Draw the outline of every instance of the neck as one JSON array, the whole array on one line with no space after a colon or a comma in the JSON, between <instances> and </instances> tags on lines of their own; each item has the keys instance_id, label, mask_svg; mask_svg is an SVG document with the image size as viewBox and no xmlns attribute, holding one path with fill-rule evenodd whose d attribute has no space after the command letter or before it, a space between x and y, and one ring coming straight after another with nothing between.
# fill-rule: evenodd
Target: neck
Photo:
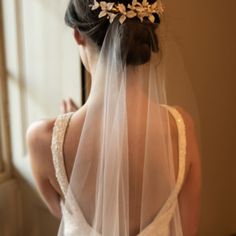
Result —
<instances>
[{"instance_id":1,"label":"neck","mask_svg":"<svg viewBox=\"0 0 236 236\"><path fill-rule=\"evenodd\" d=\"M148 98L149 91L151 84L149 79L149 70L150 68L148 64L138 66L128 66L126 72L126 76L122 78L121 74L117 75L117 79L124 79L127 99L131 100L135 100L139 99L145 102ZM86 103L91 102L94 104L97 104L103 101L105 90L106 86L112 86L113 80L115 84L115 74L112 74L112 78L105 78L106 76L101 69L102 65L96 70L91 71L91 77L92 75L91 84L91 90L88 99ZM116 84L117 88L113 91L119 93L121 84ZM108 82L110 79L111 83Z\"/></svg>"}]
</instances>

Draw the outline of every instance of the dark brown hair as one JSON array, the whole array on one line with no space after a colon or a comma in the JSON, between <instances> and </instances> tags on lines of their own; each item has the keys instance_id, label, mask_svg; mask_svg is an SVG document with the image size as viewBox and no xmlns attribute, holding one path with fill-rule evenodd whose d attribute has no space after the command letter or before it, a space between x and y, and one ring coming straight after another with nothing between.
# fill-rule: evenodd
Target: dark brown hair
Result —
<instances>
[{"instance_id":1,"label":"dark brown hair","mask_svg":"<svg viewBox=\"0 0 236 236\"><path fill-rule=\"evenodd\" d=\"M158 40L154 30L157 28L160 23L160 17L155 13L155 23L151 23L149 20L145 20L142 22L137 18L128 19L121 25L119 29L121 38L120 46L122 57L125 61L127 65L136 65L143 64L149 61L151 56L151 51L158 52L159 50ZM65 16L65 21L67 25L78 30L86 35L101 49L105 37L108 31L112 32L112 30L107 30L115 24L113 23L110 24L108 19L106 17L98 18L98 16L100 9L92 11L90 5L95 2L92 0L70 0ZM132 2L132 0L114 0L114 2L124 3L126 5ZM149 0L150 4L156 1L154 0ZM119 21L116 18L114 21L115 22ZM105 0L106 2L110 2L109 0Z\"/></svg>"}]
</instances>

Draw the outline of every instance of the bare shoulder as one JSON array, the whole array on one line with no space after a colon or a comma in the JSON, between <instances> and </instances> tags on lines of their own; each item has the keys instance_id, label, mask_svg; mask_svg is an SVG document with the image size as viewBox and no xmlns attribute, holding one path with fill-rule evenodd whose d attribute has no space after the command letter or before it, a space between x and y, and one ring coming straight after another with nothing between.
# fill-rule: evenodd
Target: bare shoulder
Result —
<instances>
[{"instance_id":1,"label":"bare shoulder","mask_svg":"<svg viewBox=\"0 0 236 236\"><path fill-rule=\"evenodd\" d=\"M194 120L191 116L186 110L178 106L174 106L179 112L182 116L185 124L186 132L187 146L186 161L189 168L187 169L185 177L186 177L180 193L179 198L181 217L184 235L198 235L198 228L200 212L201 187L201 160L199 147Z\"/></svg>"},{"instance_id":2,"label":"bare shoulder","mask_svg":"<svg viewBox=\"0 0 236 236\"><path fill-rule=\"evenodd\" d=\"M187 129L191 129L189 130L194 131L195 128L193 127L195 127L193 118L192 117L189 112L188 112L182 107L178 106L174 106L175 110L176 108L177 110L181 115L184 121L186 128Z\"/></svg>"},{"instance_id":3,"label":"bare shoulder","mask_svg":"<svg viewBox=\"0 0 236 236\"><path fill-rule=\"evenodd\" d=\"M49 120L42 120L34 123L30 125L27 131L26 138L29 156L30 158L31 166L36 185L43 200L48 207L52 214L58 218L62 217L61 216L60 207L59 202L62 195L60 188L58 184L55 176L55 172L52 159L51 147L51 143L52 135L54 124L56 119Z\"/></svg>"},{"instance_id":4,"label":"bare shoulder","mask_svg":"<svg viewBox=\"0 0 236 236\"><path fill-rule=\"evenodd\" d=\"M44 166L43 172L47 172L50 168L50 165L45 165L51 163L51 148L50 150L51 144L51 140L52 132L55 121L55 119L51 119L49 120L43 120L32 123L27 130L26 136L26 140L30 158L33 165L37 165L37 169L42 171L41 165L42 166Z\"/></svg>"},{"instance_id":5,"label":"bare shoulder","mask_svg":"<svg viewBox=\"0 0 236 236\"><path fill-rule=\"evenodd\" d=\"M183 108L179 106L174 106L176 110L180 113L183 119L185 125L186 131L187 141L191 143L191 142L195 141L194 142L198 141L196 140L197 138L196 133L194 120L190 114L189 112L188 112Z\"/></svg>"},{"instance_id":6,"label":"bare shoulder","mask_svg":"<svg viewBox=\"0 0 236 236\"><path fill-rule=\"evenodd\" d=\"M183 108L179 106L174 106L178 111L181 115L184 121L185 125L186 132L187 146L187 160L188 164L193 165L200 162L200 153L198 140L197 138L196 127L193 119L189 112L188 112Z\"/></svg>"},{"instance_id":7,"label":"bare shoulder","mask_svg":"<svg viewBox=\"0 0 236 236\"><path fill-rule=\"evenodd\" d=\"M51 119L49 120L41 120L33 123L28 127L26 135L26 139L28 147L32 150L32 149L38 152L39 151L43 153L44 152L48 150L44 148L49 146L47 145L50 145L52 132L55 121L55 119Z\"/></svg>"}]
</instances>

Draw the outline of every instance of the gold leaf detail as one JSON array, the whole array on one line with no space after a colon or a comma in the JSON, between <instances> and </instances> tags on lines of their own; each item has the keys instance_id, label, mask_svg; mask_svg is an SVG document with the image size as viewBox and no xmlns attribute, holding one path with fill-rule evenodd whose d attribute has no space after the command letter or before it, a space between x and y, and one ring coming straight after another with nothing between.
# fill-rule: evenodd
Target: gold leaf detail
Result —
<instances>
[{"instance_id":1,"label":"gold leaf detail","mask_svg":"<svg viewBox=\"0 0 236 236\"><path fill-rule=\"evenodd\" d=\"M98 18L101 18L107 15L107 12L105 11L101 11L99 14Z\"/></svg>"},{"instance_id":2,"label":"gold leaf detail","mask_svg":"<svg viewBox=\"0 0 236 236\"><path fill-rule=\"evenodd\" d=\"M127 16L123 15L119 18L119 21L122 25L126 19L126 17Z\"/></svg>"},{"instance_id":3,"label":"gold leaf detail","mask_svg":"<svg viewBox=\"0 0 236 236\"><path fill-rule=\"evenodd\" d=\"M152 14L147 18L153 23L155 22L155 18Z\"/></svg>"}]
</instances>

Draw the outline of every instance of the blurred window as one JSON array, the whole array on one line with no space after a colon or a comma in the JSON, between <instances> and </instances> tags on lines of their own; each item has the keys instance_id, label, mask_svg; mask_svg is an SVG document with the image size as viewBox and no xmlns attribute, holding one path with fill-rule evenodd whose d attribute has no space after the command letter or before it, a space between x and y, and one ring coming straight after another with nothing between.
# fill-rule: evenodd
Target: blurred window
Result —
<instances>
[{"instance_id":1,"label":"blurred window","mask_svg":"<svg viewBox=\"0 0 236 236\"><path fill-rule=\"evenodd\" d=\"M5 60L4 41L4 36L2 11L1 4L0 7L0 182L1 182L10 176L10 139L9 132L10 134L9 125L8 101L7 79L6 66Z\"/></svg>"}]
</instances>

